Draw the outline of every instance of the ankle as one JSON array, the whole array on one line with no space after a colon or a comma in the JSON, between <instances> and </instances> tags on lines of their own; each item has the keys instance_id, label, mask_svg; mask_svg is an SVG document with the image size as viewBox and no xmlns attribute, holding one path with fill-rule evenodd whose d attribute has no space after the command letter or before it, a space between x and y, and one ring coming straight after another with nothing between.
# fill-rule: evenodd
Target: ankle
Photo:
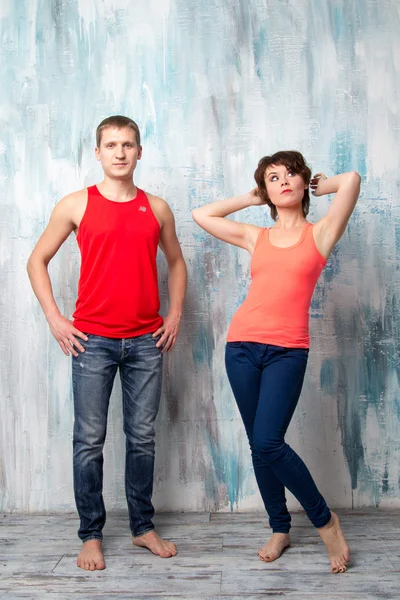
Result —
<instances>
[{"instance_id":1,"label":"ankle","mask_svg":"<svg viewBox=\"0 0 400 600\"><path fill-rule=\"evenodd\" d=\"M319 528L318 527L318 531L326 531L335 528L336 524L333 519L332 516L329 521L323 526Z\"/></svg>"}]
</instances>

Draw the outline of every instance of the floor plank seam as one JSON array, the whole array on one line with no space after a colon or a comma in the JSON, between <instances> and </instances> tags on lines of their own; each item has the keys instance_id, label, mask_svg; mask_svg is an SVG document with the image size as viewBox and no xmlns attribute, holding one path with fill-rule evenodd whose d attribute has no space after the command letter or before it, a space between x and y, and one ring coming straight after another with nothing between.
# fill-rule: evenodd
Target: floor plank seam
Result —
<instances>
[{"instance_id":1,"label":"floor plank seam","mask_svg":"<svg viewBox=\"0 0 400 600\"><path fill-rule=\"evenodd\" d=\"M54 573L55 570L62 560L62 559L67 555L63 554L58 561L51 571L51 573Z\"/></svg>"}]
</instances>

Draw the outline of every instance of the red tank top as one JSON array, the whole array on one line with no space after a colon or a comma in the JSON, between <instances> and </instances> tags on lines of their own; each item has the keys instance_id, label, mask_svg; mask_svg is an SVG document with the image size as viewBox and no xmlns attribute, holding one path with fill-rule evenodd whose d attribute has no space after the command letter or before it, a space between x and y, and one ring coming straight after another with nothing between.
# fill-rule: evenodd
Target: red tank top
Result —
<instances>
[{"instance_id":1,"label":"red tank top","mask_svg":"<svg viewBox=\"0 0 400 600\"><path fill-rule=\"evenodd\" d=\"M309 309L314 289L319 276L327 261L319 252L314 241L312 224L307 223L298 242L290 247L282 248L272 245L269 239L269 229L261 229L251 260L251 270L252 282L246 299L234 316L228 332L227 341L249 341L294 348L309 348Z\"/></svg>"},{"instance_id":2,"label":"red tank top","mask_svg":"<svg viewBox=\"0 0 400 600\"><path fill-rule=\"evenodd\" d=\"M96 185L88 188L88 197L87 206L78 231L77 240L81 255L81 266L74 322L76 328L86 333L113 338L135 337L156 331L163 321L158 312L160 308L156 259L160 230L159 224L150 206L147 196L142 190L138 189L136 198L126 202L117 202L106 199L99 191Z\"/></svg>"}]
</instances>

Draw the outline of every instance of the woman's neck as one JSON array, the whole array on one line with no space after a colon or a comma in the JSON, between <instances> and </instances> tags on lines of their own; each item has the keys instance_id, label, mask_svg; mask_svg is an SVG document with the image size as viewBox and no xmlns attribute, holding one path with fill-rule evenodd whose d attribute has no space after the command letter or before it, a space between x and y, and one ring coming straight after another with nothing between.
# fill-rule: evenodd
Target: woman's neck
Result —
<instances>
[{"instance_id":1,"label":"woman's neck","mask_svg":"<svg viewBox=\"0 0 400 600\"><path fill-rule=\"evenodd\" d=\"M278 210L278 218L276 223L274 227L279 228L286 229L290 229L303 226L307 221L302 212L296 212L284 210Z\"/></svg>"}]
</instances>

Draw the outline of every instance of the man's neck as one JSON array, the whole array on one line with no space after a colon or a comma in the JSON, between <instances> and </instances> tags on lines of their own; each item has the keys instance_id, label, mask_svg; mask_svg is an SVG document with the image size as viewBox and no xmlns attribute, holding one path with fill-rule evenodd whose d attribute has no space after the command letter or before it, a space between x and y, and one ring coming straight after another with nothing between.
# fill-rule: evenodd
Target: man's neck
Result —
<instances>
[{"instance_id":1,"label":"man's neck","mask_svg":"<svg viewBox=\"0 0 400 600\"><path fill-rule=\"evenodd\" d=\"M97 185L97 186L101 194L110 199L114 201L124 202L131 199L135 197L137 192L137 189L132 179L126 180L121 180L113 179L106 177L100 184Z\"/></svg>"}]
</instances>

